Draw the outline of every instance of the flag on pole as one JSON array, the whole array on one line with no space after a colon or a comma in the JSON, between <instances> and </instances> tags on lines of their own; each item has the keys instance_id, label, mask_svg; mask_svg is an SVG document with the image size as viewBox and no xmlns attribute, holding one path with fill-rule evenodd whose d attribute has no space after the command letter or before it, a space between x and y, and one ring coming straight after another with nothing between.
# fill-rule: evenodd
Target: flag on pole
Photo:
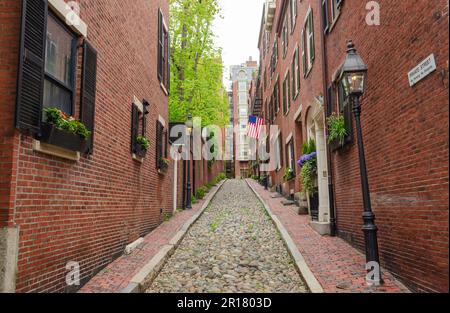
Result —
<instances>
[{"instance_id":1,"label":"flag on pole","mask_svg":"<svg viewBox=\"0 0 450 313\"><path fill-rule=\"evenodd\" d=\"M247 136L251 138L255 138L255 139L259 140L261 132L263 128L264 124L264 119L254 116L249 116L248 126L247 131Z\"/></svg>"}]
</instances>

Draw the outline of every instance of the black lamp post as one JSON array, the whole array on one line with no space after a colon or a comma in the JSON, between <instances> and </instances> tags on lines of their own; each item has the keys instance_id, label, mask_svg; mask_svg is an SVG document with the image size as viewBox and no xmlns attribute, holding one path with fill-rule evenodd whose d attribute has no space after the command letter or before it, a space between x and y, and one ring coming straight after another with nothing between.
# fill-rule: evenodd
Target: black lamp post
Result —
<instances>
[{"instance_id":1,"label":"black lamp post","mask_svg":"<svg viewBox=\"0 0 450 313\"><path fill-rule=\"evenodd\" d=\"M343 85L344 91L351 101L355 119L358 143L361 181L364 207L363 219L364 223L363 230L365 237L365 241L366 259L367 263L375 261L380 269L377 235L378 228L375 224L375 214L372 212L365 156L360 116L361 116L361 109L360 98L363 94L365 90L365 80L368 68L356 51L353 43L350 39L347 43L347 56L341 70L340 80ZM381 276L379 272L379 276L375 275L375 280L371 281L376 284L382 283ZM380 281L376 281L379 277Z\"/></svg>"},{"instance_id":2,"label":"black lamp post","mask_svg":"<svg viewBox=\"0 0 450 313\"><path fill-rule=\"evenodd\" d=\"M189 137L188 154L189 156L187 162L188 166L187 167L187 194L186 205L186 209L192 209L191 192L192 194L191 175L191 136L193 128L193 122L192 115L188 113L188 118L185 124L186 126L187 135L189 136Z\"/></svg>"}]
</instances>

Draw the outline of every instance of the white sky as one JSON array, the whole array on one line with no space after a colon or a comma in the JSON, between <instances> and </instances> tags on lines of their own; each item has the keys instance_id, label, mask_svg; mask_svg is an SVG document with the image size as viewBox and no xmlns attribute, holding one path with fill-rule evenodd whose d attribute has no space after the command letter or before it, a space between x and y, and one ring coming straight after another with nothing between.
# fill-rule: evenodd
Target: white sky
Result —
<instances>
[{"instance_id":1,"label":"white sky","mask_svg":"<svg viewBox=\"0 0 450 313\"><path fill-rule=\"evenodd\" d=\"M264 0L218 0L222 10L220 16L224 18L217 17L214 26L214 32L217 36L216 43L217 47L223 48L224 76L224 81L228 89L229 85L229 67L232 65L238 65L245 62L251 55L254 60L259 60L259 52L257 47L261 21Z\"/></svg>"}]
</instances>

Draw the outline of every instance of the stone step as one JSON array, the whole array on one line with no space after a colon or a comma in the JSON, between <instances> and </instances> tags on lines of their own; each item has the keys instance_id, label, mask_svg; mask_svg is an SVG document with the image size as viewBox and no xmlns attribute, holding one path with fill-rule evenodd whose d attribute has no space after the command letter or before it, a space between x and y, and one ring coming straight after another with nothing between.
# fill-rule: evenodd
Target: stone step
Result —
<instances>
[{"instance_id":1,"label":"stone step","mask_svg":"<svg viewBox=\"0 0 450 313\"><path fill-rule=\"evenodd\" d=\"M291 200L283 200L282 203L284 206L294 206L295 204L295 202Z\"/></svg>"},{"instance_id":2,"label":"stone step","mask_svg":"<svg viewBox=\"0 0 450 313\"><path fill-rule=\"evenodd\" d=\"M292 206L292 208L294 211L295 212L299 215L307 215L309 214L308 209L307 207Z\"/></svg>"}]
</instances>

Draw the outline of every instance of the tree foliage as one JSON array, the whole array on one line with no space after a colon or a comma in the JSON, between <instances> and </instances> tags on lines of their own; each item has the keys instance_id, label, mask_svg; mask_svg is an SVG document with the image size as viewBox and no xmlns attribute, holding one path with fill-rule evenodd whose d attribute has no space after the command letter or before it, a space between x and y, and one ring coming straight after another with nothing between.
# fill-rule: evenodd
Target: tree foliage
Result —
<instances>
[{"instance_id":1,"label":"tree foliage","mask_svg":"<svg viewBox=\"0 0 450 313\"><path fill-rule=\"evenodd\" d=\"M228 97L222 81L223 69L222 63L221 50L215 47L212 26L214 21L220 10L217 0L170 0L171 19L170 24L171 46L171 83L169 105L170 122L182 122L186 120L189 112L196 117L201 117L203 126L212 124L223 126L228 122Z\"/></svg>"}]
</instances>

